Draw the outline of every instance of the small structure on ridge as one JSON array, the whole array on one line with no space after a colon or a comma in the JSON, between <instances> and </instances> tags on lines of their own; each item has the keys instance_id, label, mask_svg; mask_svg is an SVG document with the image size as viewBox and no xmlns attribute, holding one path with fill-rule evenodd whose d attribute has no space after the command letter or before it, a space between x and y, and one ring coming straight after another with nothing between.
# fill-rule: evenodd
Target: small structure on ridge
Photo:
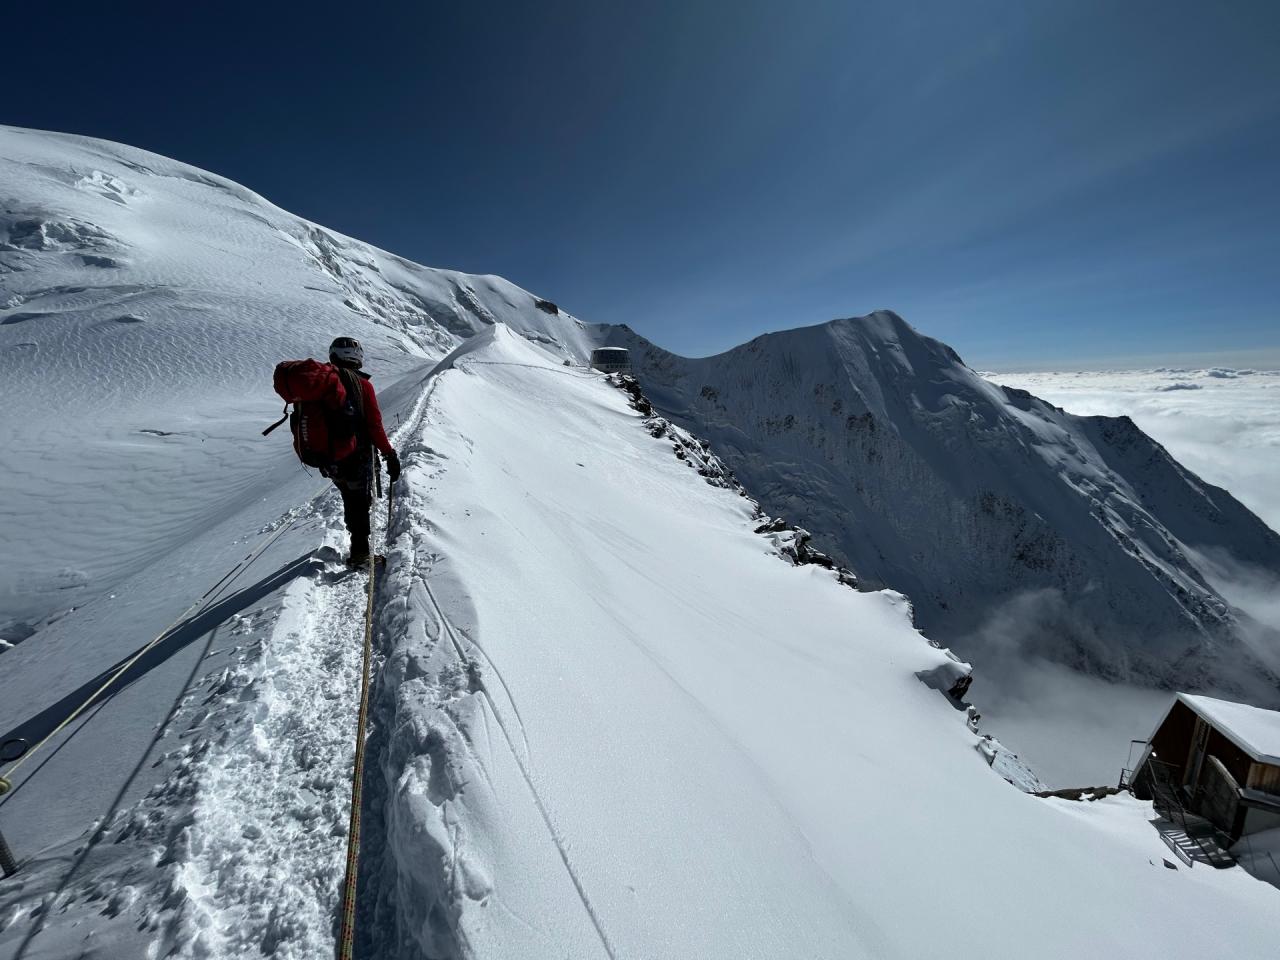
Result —
<instances>
[{"instance_id":1,"label":"small structure on ridge","mask_svg":"<svg viewBox=\"0 0 1280 960\"><path fill-rule=\"evenodd\" d=\"M1280 712L1208 697L1179 693L1152 735L1132 778L1133 791L1141 799L1154 799L1158 805L1178 804L1187 812L1206 818L1234 843L1243 836L1280 826Z\"/></svg>"},{"instance_id":2,"label":"small structure on ridge","mask_svg":"<svg viewBox=\"0 0 1280 960\"><path fill-rule=\"evenodd\" d=\"M594 348L591 355L591 367L605 373L620 373L627 374L631 373L631 364L629 352L626 348L610 347Z\"/></svg>"}]
</instances>

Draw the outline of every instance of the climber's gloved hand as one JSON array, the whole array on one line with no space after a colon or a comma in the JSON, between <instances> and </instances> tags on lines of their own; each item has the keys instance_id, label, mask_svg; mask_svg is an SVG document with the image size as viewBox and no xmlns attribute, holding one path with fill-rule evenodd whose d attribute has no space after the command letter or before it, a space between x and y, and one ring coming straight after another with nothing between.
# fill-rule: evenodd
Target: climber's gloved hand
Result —
<instances>
[{"instance_id":1,"label":"climber's gloved hand","mask_svg":"<svg viewBox=\"0 0 1280 960\"><path fill-rule=\"evenodd\" d=\"M389 481L394 484L399 478L401 473L401 467L398 455L393 449L385 457L387 466Z\"/></svg>"}]
</instances>

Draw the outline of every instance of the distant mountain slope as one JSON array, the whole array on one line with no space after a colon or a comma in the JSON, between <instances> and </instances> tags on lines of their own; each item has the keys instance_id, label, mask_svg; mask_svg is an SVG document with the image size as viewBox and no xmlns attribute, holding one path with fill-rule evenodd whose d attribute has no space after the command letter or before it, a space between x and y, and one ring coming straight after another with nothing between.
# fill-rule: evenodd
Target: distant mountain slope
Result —
<instances>
[{"instance_id":1,"label":"distant mountain slope","mask_svg":"<svg viewBox=\"0 0 1280 960\"><path fill-rule=\"evenodd\" d=\"M320 355L337 332L365 340L374 379L392 401L403 400L427 365L479 331L501 323L562 357L584 361L594 343L631 346L646 390L671 418L711 441L768 511L811 528L817 545L853 567L868 585L888 584L911 596L920 625L978 660L979 678L992 674L975 637L995 612L1016 623L1019 648L1105 678L1241 692L1257 703L1276 699L1277 640L1261 630L1250 648L1238 640L1238 616L1204 578L1191 549L1225 550L1243 563L1280 570L1278 538L1224 491L1202 483L1126 420L1073 417L1020 391L998 388L966 368L954 352L887 313L765 336L717 357L687 361L622 328L587 325L504 280L423 267L295 217L229 180L144 151L87 138L0 127L0 374L11 391L0 435L6 454L0 490L9 511L6 534L23 548L0 554L0 643L21 641L60 615L167 557L176 546L263 498L299 469L281 433L264 440L257 433L280 412L268 385L271 367L282 357ZM1107 733L1107 745L1130 736Z\"/></svg>"},{"instance_id":2,"label":"distant mountain slope","mask_svg":"<svg viewBox=\"0 0 1280 960\"><path fill-rule=\"evenodd\" d=\"M661 410L707 439L769 512L782 514L812 529L818 546L845 560L864 580L890 585L911 597L921 626L949 642L975 631L1000 604L1034 592L1043 598L1024 639L1029 651L1110 679L1189 686L1205 684L1274 692L1274 676L1257 678L1258 662L1236 637L1237 615L1207 582L1183 547L1222 547L1242 562L1280 570L1280 538L1225 491L1205 483L1183 468L1127 418L1075 417L1022 391L995 386L970 370L950 347L921 335L891 311L763 336L718 356L689 360L662 350L626 328L600 328L599 340L630 348L644 388Z\"/></svg>"},{"instance_id":3,"label":"distant mountain slope","mask_svg":"<svg viewBox=\"0 0 1280 960\"><path fill-rule=\"evenodd\" d=\"M0 640L19 640L51 616L102 592L276 483L271 467L289 463L288 444L279 433L264 441L257 432L280 413L270 388L270 371L280 358L322 356L335 334L361 338L380 386L444 354L465 338L499 320L535 340L578 337L582 325L505 280L425 268L295 217L234 182L146 151L88 138L0 126L0 378L5 386L5 416L0 422L7 541L24 547L0 553Z\"/></svg>"},{"instance_id":4,"label":"distant mountain slope","mask_svg":"<svg viewBox=\"0 0 1280 960\"><path fill-rule=\"evenodd\" d=\"M1090 956L1102 944L1122 957L1218 956L1268 960L1280 929L1280 893L1238 869L1183 868L1152 826L1152 806L1125 794L1088 801L1032 797L1003 782L1008 756L922 679L951 673L958 664L914 628L903 596L854 591L831 570L786 562L786 540L760 531L756 507L664 424L640 416L627 393L499 324L461 345L402 397L408 414L396 437L406 468L391 510L374 517L387 562L374 587L375 682L367 740L354 955L382 960L730 960L772 958L1015 960ZM0 959L90 957L311 960L333 956L345 864L367 580L341 564L341 509L335 496L308 498L305 479L297 475L121 587L115 600L76 611L6 655L0 731L44 727L98 683L99 673L212 585L209 603L83 725L59 734L0 803L0 820L25 862L17 877L0 881ZM220 593L237 534L265 552ZM281 536L251 533L272 519Z\"/></svg>"},{"instance_id":5,"label":"distant mountain slope","mask_svg":"<svg viewBox=\"0 0 1280 960\"><path fill-rule=\"evenodd\" d=\"M790 566L757 534L750 502L704 479L628 407L624 395L499 327L463 345L436 379L420 438L405 447L408 495L398 500L383 617L386 658L376 707L383 844L369 844L365 956L394 958L738 960L742 958L1070 958L1106 945L1126 957L1192 956L1216 948L1240 957L1269 956L1280 921L1275 890L1237 871L1169 870L1147 806L1125 795L1087 803L1032 798L1001 781L983 760L984 740L918 675L950 661L912 628L901 596L854 592L817 566ZM230 825L228 844L246 847L239 827ZM285 840L266 834L257 857Z\"/></svg>"}]
</instances>

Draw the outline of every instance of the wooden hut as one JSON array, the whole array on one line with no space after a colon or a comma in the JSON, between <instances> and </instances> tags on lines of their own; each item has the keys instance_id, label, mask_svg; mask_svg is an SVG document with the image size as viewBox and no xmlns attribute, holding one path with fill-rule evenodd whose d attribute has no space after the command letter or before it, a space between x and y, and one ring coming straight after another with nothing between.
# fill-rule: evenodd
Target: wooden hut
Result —
<instances>
[{"instance_id":1,"label":"wooden hut","mask_svg":"<svg viewBox=\"0 0 1280 960\"><path fill-rule=\"evenodd\" d=\"M1180 804L1185 810L1208 819L1233 842L1245 835L1280 826L1280 712L1208 697L1179 693L1154 732L1133 777L1134 793L1141 798Z\"/></svg>"}]
</instances>

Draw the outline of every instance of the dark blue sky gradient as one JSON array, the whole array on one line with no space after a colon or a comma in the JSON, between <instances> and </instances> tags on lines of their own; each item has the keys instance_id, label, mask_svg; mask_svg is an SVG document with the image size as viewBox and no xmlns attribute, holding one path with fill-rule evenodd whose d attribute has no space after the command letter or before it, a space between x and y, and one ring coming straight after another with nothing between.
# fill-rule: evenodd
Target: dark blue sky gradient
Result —
<instances>
[{"instance_id":1,"label":"dark blue sky gradient","mask_svg":"<svg viewBox=\"0 0 1280 960\"><path fill-rule=\"evenodd\" d=\"M555 2L539 4L259 3L251 4L24 4L9 16L4 122L117 139L202 166L246 184L291 211L426 264L503 275L591 321L625 322L666 347L688 354L717 352L762 332L892 307L923 331L952 343L974 366L1013 367L1224 359L1280 366L1280 3L1263 2L989 2Z\"/></svg>"}]
</instances>

